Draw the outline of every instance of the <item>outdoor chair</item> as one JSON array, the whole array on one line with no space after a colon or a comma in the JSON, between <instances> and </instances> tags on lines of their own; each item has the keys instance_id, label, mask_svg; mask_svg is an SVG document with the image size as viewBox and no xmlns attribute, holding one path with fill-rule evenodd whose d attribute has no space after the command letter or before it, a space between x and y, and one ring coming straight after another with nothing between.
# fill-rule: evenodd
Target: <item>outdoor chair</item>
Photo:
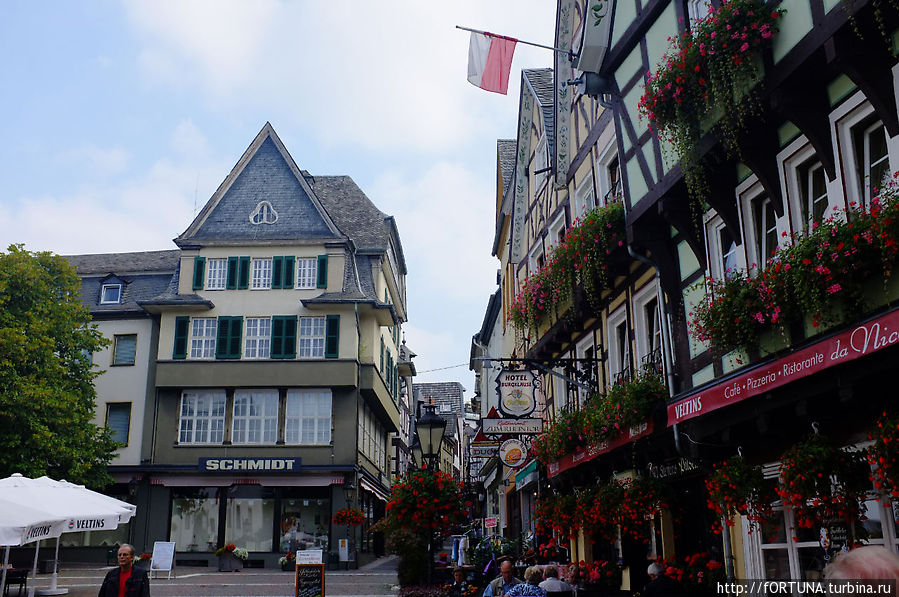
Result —
<instances>
[{"instance_id":1,"label":"outdoor chair","mask_svg":"<svg viewBox=\"0 0 899 597\"><path fill-rule=\"evenodd\" d=\"M18 590L17 595L22 596L27 589L28 570L11 568L7 571L6 584L7 582L4 592L4 597L7 597L11 586L18 585Z\"/></svg>"}]
</instances>

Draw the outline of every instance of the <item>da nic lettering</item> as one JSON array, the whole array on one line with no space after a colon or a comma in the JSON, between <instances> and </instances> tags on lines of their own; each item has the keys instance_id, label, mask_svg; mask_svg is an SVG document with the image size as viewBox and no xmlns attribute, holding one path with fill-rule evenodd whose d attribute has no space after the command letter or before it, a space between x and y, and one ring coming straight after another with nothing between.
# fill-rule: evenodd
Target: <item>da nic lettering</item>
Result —
<instances>
[{"instance_id":1,"label":"da nic lettering","mask_svg":"<svg viewBox=\"0 0 899 597\"><path fill-rule=\"evenodd\" d=\"M894 343L899 342L899 332L895 331L891 331L885 327L882 328L879 322L860 326L853 331L849 339L850 348L854 351L863 354L881 349ZM835 353L841 358L846 355L846 348L841 349L839 339Z\"/></svg>"},{"instance_id":2,"label":"da nic lettering","mask_svg":"<svg viewBox=\"0 0 899 597\"><path fill-rule=\"evenodd\" d=\"M700 412L702 409L702 396L698 396L686 400L674 406L676 418L680 419L685 416Z\"/></svg>"}]
</instances>

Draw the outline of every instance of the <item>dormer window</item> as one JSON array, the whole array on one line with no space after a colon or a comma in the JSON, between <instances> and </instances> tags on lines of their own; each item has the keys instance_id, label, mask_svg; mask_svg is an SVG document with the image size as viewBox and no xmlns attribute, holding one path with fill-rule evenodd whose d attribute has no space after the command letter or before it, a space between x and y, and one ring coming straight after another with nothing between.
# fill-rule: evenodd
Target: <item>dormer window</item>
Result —
<instances>
[{"instance_id":1,"label":"dormer window","mask_svg":"<svg viewBox=\"0 0 899 597\"><path fill-rule=\"evenodd\" d=\"M103 284L101 288L100 304L118 304L121 302L122 286L121 284Z\"/></svg>"},{"instance_id":2,"label":"dormer window","mask_svg":"<svg viewBox=\"0 0 899 597\"><path fill-rule=\"evenodd\" d=\"M273 207L268 201L260 201L249 217L250 222L254 224L274 224L278 219L278 214Z\"/></svg>"}]
</instances>

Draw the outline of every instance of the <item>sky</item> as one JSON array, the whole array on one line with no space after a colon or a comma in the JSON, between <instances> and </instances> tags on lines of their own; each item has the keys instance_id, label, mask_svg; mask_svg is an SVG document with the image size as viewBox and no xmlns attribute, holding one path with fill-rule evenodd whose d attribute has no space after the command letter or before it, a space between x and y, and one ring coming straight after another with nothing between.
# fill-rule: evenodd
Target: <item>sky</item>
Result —
<instances>
[{"instance_id":1,"label":"sky","mask_svg":"<svg viewBox=\"0 0 899 597\"><path fill-rule=\"evenodd\" d=\"M0 99L0 250L20 242L29 250L74 254L174 249L173 238L184 231L268 120L300 167L315 175L350 175L382 212L395 216L407 262L408 320L404 327L407 344L416 354L417 382L458 381L473 395L473 375L468 369L471 336L479 330L489 297L496 289L497 260L492 255L496 184L496 140L515 137L521 69L552 66L552 51L517 44L507 96L482 91L466 81L469 33L454 28L458 24L552 46L556 3L551 0L356 1L194 0L31 2L0 0L0 67L4 87Z\"/></svg>"}]
</instances>

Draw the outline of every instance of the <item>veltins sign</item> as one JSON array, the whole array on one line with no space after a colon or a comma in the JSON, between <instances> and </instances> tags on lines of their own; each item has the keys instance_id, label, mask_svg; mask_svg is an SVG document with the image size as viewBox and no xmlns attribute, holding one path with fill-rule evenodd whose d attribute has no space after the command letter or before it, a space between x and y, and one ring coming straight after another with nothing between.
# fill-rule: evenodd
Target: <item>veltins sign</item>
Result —
<instances>
[{"instance_id":1,"label":"veltins sign","mask_svg":"<svg viewBox=\"0 0 899 597\"><path fill-rule=\"evenodd\" d=\"M299 471L301 464L301 458L199 458L198 469L202 472L244 472L267 473L279 473Z\"/></svg>"},{"instance_id":2,"label":"veltins sign","mask_svg":"<svg viewBox=\"0 0 899 597\"><path fill-rule=\"evenodd\" d=\"M520 371L503 369L497 378L500 411L508 417L523 417L532 413L536 405L534 393L535 377L532 371Z\"/></svg>"},{"instance_id":3,"label":"veltins sign","mask_svg":"<svg viewBox=\"0 0 899 597\"><path fill-rule=\"evenodd\" d=\"M507 466L514 468L520 467L527 461L528 455L526 446L521 440L515 439L507 439L500 445L499 452L499 459Z\"/></svg>"}]
</instances>

